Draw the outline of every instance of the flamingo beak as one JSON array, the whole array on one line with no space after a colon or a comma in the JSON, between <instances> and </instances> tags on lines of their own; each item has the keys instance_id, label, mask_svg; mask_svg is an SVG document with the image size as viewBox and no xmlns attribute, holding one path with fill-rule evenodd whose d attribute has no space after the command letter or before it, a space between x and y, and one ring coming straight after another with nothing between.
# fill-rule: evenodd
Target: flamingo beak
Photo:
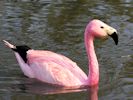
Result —
<instances>
[{"instance_id":1,"label":"flamingo beak","mask_svg":"<svg viewBox=\"0 0 133 100\"><path fill-rule=\"evenodd\" d=\"M3 40L4 44L9 47L9 48L14 49L17 47L13 45L12 44L5 40Z\"/></svg>"},{"instance_id":2,"label":"flamingo beak","mask_svg":"<svg viewBox=\"0 0 133 100\"><path fill-rule=\"evenodd\" d=\"M111 38L112 36L112 38L117 46L118 42L118 36L116 32L112 33L114 34L109 35Z\"/></svg>"}]
</instances>

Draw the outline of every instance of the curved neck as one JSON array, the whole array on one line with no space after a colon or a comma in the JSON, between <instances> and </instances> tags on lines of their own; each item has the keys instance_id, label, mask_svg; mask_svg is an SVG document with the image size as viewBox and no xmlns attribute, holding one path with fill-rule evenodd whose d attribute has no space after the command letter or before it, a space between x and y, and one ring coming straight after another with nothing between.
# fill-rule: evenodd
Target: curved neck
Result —
<instances>
[{"instance_id":1,"label":"curved neck","mask_svg":"<svg viewBox=\"0 0 133 100\"><path fill-rule=\"evenodd\" d=\"M88 63L89 61L88 66L89 70L88 79L88 83L90 86L95 85L97 85L99 82L99 68L97 58L95 52L94 45L93 40L94 42L94 36L93 36L89 33L85 32L85 45L88 58Z\"/></svg>"}]
</instances>

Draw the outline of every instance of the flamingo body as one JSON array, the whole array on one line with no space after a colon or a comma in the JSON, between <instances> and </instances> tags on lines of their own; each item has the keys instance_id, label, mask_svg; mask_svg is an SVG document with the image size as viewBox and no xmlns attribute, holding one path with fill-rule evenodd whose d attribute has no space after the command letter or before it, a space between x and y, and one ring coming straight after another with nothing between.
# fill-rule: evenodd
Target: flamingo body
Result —
<instances>
[{"instance_id":1,"label":"flamingo body","mask_svg":"<svg viewBox=\"0 0 133 100\"><path fill-rule=\"evenodd\" d=\"M76 86L85 85L85 84L87 80L87 76L77 65L77 64L68 58L62 55L49 51L33 50L28 50L27 55L28 60L28 64L32 70L34 74L34 77L44 82L50 83L52 84L56 84L64 86Z\"/></svg>"},{"instance_id":2,"label":"flamingo body","mask_svg":"<svg viewBox=\"0 0 133 100\"><path fill-rule=\"evenodd\" d=\"M97 58L95 53L93 41L94 41L95 37L107 37L108 35L112 37L117 45L118 39L116 32L117 33L115 29L111 27L99 20L92 20L87 26L85 30L85 35L84 33L85 39L85 44L87 55L89 59L88 58L89 65L88 63L89 70L88 77L77 65L77 64L68 58L60 54L55 53L50 51L40 50L35 50L31 49L27 46L15 46L4 40L5 44L14 51L15 51L15 55L21 68L24 73L24 75L28 76L30 78L35 78L43 82L45 82L51 84L69 87L81 86L88 85L90 86L97 85L99 81L99 68Z\"/></svg>"}]
</instances>

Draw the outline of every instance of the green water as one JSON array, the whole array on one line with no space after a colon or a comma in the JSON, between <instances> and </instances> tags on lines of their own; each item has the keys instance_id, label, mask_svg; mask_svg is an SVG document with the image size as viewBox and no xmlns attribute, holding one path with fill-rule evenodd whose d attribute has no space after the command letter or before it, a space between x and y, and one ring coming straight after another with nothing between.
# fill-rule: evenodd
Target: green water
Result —
<instances>
[{"instance_id":1,"label":"green water","mask_svg":"<svg viewBox=\"0 0 133 100\"><path fill-rule=\"evenodd\" d=\"M95 99L97 95L99 100L133 100L133 1L131 0L1 0L0 3L0 64L0 100L90 100L91 94L95 93ZM68 57L77 62L80 67L87 73L88 72L87 65L87 58L84 46L83 33L86 25L90 20L95 18L99 19L107 23L118 30L119 36L119 44L117 47L114 43L111 38L105 41L101 40L95 40L95 47L100 67L100 82L98 92L97 90L85 89L73 91L70 91L70 93L59 93L63 91L48 85L44 85L34 81L25 77L21 71L11 50L7 49L4 45L2 41L4 39L8 40L15 44L26 44L35 49L40 49L51 50L58 53L62 54Z\"/></svg>"}]
</instances>

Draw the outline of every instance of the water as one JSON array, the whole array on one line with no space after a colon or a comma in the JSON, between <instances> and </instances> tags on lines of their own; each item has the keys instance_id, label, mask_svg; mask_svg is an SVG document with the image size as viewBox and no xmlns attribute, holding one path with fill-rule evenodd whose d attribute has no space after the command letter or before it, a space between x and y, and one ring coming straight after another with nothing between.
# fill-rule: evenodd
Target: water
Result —
<instances>
[{"instance_id":1,"label":"water","mask_svg":"<svg viewBox=\"0 0 133 100\"><path fill-rule=\"evenodd\" d=\"M90 100L93 95L100 100L129 100L133 99L133 49L133 18L132 20L133 12L133 1L131 0L81 0L1 0L0 3L0 61L1 62L0 69L0 100L56 100ZM98 91L97 87L92 89L88 88L89 89L70 90L57 88L44 84L39 83L34 80L29 79L24 76L19 67L11 50L6 48L1 40L5 39L10 41L16 44L26 44L35 49L45 49L51 50L55 52L63 54L78 63L78 64L86 73L88 72L87 65L87 59L85 50L84 45L83 35L84 29L88 21L95 18L97 18L105 22L114 27L118 30L119 36L119 45L115 46L113 40L109 39L105 41L101 40L95 40L95 47L98 59L100 66L100 82Z\"/></svg>"}]
</instances>

